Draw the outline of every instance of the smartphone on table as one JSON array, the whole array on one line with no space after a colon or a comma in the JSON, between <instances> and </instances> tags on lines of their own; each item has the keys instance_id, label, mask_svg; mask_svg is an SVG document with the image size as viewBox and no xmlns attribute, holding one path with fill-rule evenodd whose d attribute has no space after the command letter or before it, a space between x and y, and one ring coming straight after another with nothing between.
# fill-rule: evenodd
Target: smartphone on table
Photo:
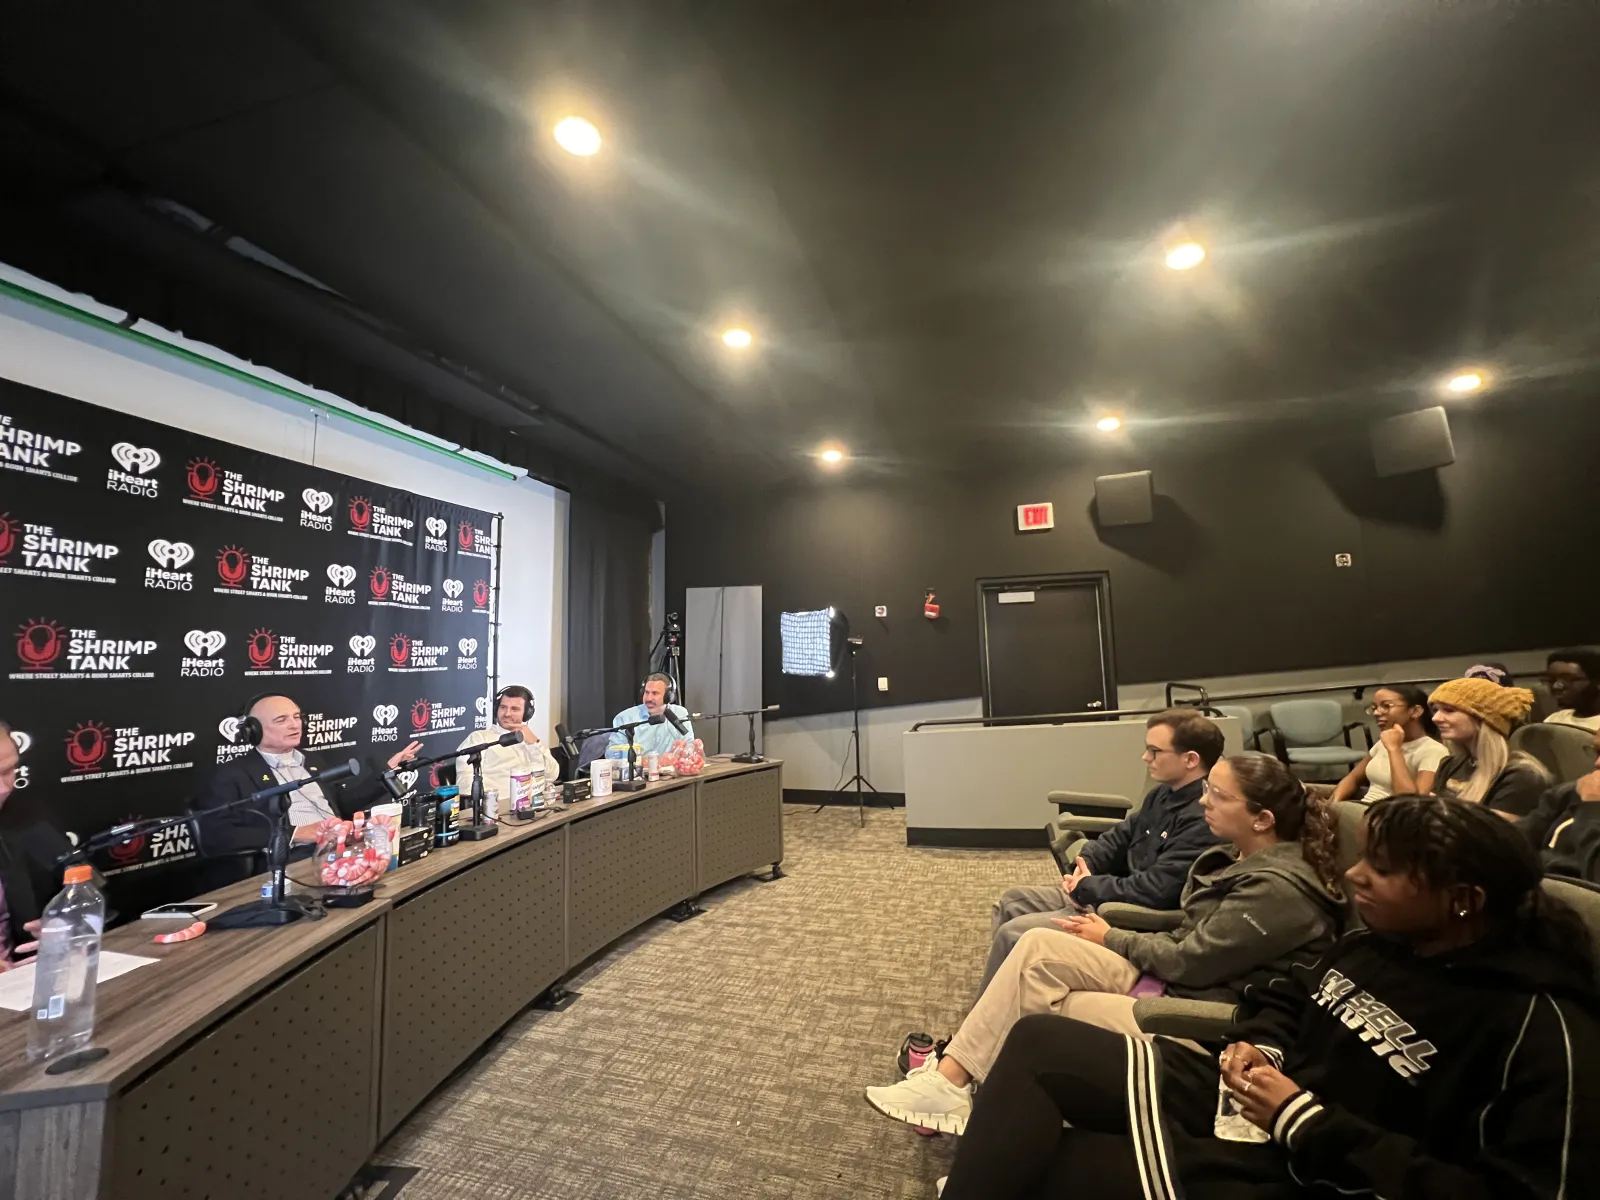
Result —
<instances>
[{"instance_id":1,"label":"smartphone on table","mask_svg":"<svg viewBox=\"0 0 1600 1200\"><path fill-rule=\"evenodd\" d=\"M161 905L143 913L141 919L176 919L197 920L216 909L217 904L206 902L181 902Z\"/></svg>"}]
</instances>

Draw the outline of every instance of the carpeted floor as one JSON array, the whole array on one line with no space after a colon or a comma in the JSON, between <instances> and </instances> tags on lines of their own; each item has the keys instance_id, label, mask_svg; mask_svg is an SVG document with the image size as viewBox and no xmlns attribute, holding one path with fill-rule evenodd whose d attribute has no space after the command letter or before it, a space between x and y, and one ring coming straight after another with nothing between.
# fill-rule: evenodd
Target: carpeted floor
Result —
<instances>
[{"instance_id":1,"label":"carpeted floor","mask_svg":"<svg viewBox=\"0 0 1600 1200\"><path fill-rule=\"evenodd\" d=\"M440 1089L382 1146L374 1162L415 1169L368 1193L412 1200L610 1199L713 1200L743 1197L932 1198L934 1179L948 1171L952 1139L926 1139L870 1110L861 1088L894 1080L893 1056L904 1033L917 1028L948 1036L975 990L987 944L990 901L1007 886L1058 878L1045 851L935 850L904 845L904 810L869 810L863 830L853 808L785 808L786 878L775 883L738 880L700 899L708 914L682 925L654 920L593 962L574 982L583 997L565 1013L525 1012L480 1058Z\"/></svg>"}]
</instances>

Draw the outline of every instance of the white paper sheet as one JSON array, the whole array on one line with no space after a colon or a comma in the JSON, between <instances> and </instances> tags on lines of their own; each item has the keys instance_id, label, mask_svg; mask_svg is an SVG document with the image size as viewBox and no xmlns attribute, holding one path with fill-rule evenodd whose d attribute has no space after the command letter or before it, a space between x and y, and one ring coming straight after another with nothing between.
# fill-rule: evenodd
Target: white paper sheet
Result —
<instances>
[{"instance_id":1,"label":"white paper sheet","mask_svg":"<svg viewBox=\"0 0 1600 1200\"><path fill-rule=\"evenodd\" d=\"M0 974L0 1008L18 1012L28 1012L31 1007L34 987L35 965L30 963ZM102 951L99 957L97 980L101 984L143 966L159 961L152 957L131 955L112 951Z\"/></svg>"}]
</instances>

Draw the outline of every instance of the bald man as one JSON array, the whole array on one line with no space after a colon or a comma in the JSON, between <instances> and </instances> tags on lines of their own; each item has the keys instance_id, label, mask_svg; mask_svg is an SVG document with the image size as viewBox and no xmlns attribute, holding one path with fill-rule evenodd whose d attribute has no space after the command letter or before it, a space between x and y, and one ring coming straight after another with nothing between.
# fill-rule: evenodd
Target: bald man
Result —
<instances>
[{"instance_id":1,"label":"bald man","mask_svg":"<svg viewBox=\"0 0 1600 1200\"><path fill-rule=\"evenodd\" d=\"M326 770L347 760L344 756L307 757L300 749L304 726L300 705L286 695L267 695L255 700L247 714L261 724L261 739L249 753L219 766L207 781L195 806L198 811L221 807L276 784L304 780L304 785L291 792L289 814L295 843L314 843L319 822L333 816L345 818L389 799L380 779L380 770L397 767L415 757L423 744L416 740L388 758L381 769L364 761L362 776L320 784L311 779L312 770ZM206 891L248 877L259 867L246 852L264 852L276 808L271 801L237 808L200 821L204 861L200 874Z\"/></svg>"}]
</instances>

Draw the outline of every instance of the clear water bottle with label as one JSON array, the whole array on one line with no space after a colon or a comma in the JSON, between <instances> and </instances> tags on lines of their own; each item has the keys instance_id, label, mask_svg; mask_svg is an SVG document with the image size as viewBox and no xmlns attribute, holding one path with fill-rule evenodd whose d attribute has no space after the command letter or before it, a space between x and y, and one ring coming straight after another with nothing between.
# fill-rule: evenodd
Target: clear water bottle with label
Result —
<instances>
[{"instance_id":1,"label":"clear water bottle with label","mask_svg":"<svg viewBox=\"0 0 1600 1200\"><path fill-rule=\"evenodd\" d=\"M74 865L64 872L64 889L44 908L36 962L32 1014L29 1030L27 1054L34 1061L56 1057L88 1046L94 1031L98 964L105 911L105 899L93 882L89 865Z\"/></svg>"}]
</instances>

